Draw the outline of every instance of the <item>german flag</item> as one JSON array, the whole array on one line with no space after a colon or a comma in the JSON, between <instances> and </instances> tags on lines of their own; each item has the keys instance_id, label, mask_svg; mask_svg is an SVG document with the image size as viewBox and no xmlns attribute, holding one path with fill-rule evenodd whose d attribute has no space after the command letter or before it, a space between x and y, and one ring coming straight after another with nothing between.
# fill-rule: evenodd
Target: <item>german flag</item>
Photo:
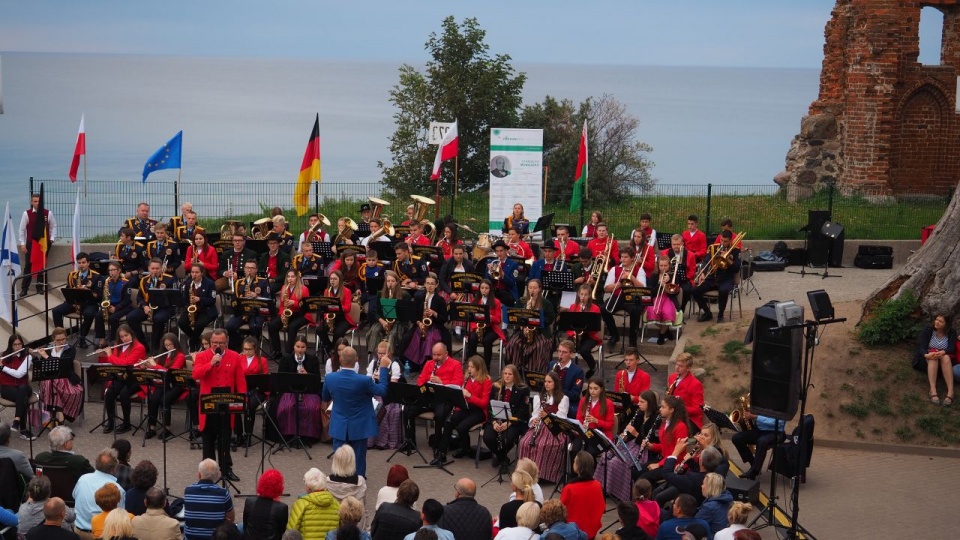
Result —
<instances>
[{"instance_id":1,"label":"german flag","mask_svg":"<svg viewBox=\"0 0 960 540\"><path fill-rule=\"evenodd\" d=\"M30 233L31 249L30 248L31 268L31 272L37 272L41 271L45 268L46 258L46 254L48 250L48 232L47 213L45 209L44 185L41 183L39 195L39 204L33 224L33 229Z\"/></svg>"},{"instance_id":2,"label":"german flag","mask_svg":"<svg viewBox=\"0 0 960 540\"><path fill-rule=\"evenodd\" d=\"M307 144L296 186L293 201L297 214L301 216L307 213L309 206L309 194L312 181L319 183L321 179L320 154L319 113L317 114L312 133Z\"/></svg>"}]
</instances>

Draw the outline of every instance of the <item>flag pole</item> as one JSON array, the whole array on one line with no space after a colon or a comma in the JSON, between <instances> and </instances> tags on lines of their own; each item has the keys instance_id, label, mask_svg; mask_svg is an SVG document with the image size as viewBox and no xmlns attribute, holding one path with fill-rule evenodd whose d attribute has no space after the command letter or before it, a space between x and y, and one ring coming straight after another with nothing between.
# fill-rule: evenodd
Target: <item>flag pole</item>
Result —
<instances>
[{"instance_id":1,"label":"flag pole","mask_svg":"<svg viewBox=\"0 0 960 540\"><path fill-rule=\"evenodd\" d=\"M455 199L457 194L458 184L458 169L459 171L458 162L458 154L455 158L455 172L452 195L451 196L450 213L451 217L455 212Z\"/></svg>"},{"instance_id":2,"label":"flag pole","mask_svg":"<svg viewBox=\"0 0 960 540\"><path fill-rule=\"evenodd\" d=\"M86 153L84 150L83 158L84 180L84 196L86 199L87 193L87 166Z\"/></svg>"},{"instance_id":3,"label":"flag pole","mask_svg":"<svg viewBox=\"0 0 960 540\"><path fill-rule=\"evenodd\" d=\"M179 213L180 207L179 199L181 187L181 182L182 168L178 168L177 188L175 192L175 209L177 213Z\"/></svg>"},{"instance_id":4,"label":"flag pole","mask_svg":"<svg viewBox=\"0 0 960 540\"><path fill-rule=\"evenodd\" d=\"M316 185L315 198L315 213L319 214L319 204L320 186L320 182L315 180L314 184Z\"/></svg>"},{"instance_id":5,"label":"flag pole","mask_svg":"<svg viewBox=\"0 0 960 540\"><path fill-rule=\"evenodd\" d=\"M440 184L442 180L442 174L436 181L436 193L435 197L436 201L435 208L435 220L439 219L440 205Z\"/></svg>"}]
</instances>

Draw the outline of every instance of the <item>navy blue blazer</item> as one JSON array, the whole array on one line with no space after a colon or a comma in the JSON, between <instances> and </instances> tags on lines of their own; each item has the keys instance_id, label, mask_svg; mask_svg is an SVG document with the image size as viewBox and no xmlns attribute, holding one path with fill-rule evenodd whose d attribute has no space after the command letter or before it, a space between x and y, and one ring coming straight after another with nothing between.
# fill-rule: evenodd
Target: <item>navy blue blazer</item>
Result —
<instances>
[{"instance_id":1,"label":"navy blue blazer","mask_svg":"<svg viewBox=\"0 0 960 540\"><path fill-rule=\"evenodd\" d=\"M519 275L519 264L515 261L509 258L507 258L502 264L503 277L502 280L507 289L511 294L515 302L519 298L516 281L516 279ZM484 272L484 277L491 280L496 287L496 282L490 278L489 271L489 266L485 266L483 270Z\"/></svg>"},{"instance_id":2,"label":"navy blue blazer","mask_svg":"<svg viewBox=\"0 0 960 540\"><path fill-rule=\"evenodd\" d=\"M576 363L571 362L564 377L561 379L563 393L569 398L570 403L568 417L575 418L577 413L578 407L586 377L584 371ZM553 360L548 367L549 372L555 370L559 371L558 362Z\"/></svg>"},{"instance_id":3,"label":"navy blue blazer","mask_svg":"<svg viewBox=\"0 0 960 540\"><path fill-rule=\"evenodd\" d=\"M364 439L378 435L378 425L372 402L373 396L383 396L387 393L390 377L389 368L380 368L379 383L369 376L359 374L350 369L342 369L326 376L322 392L323 401L334 401L329 427L329 434L332 438L347 441Z\"/></svg>"}]
</instances>

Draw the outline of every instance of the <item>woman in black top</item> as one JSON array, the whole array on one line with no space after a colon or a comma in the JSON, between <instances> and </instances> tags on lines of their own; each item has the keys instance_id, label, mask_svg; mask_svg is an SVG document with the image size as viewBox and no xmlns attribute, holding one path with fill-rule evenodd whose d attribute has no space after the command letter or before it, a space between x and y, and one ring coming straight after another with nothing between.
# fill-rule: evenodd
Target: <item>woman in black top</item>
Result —
<instances>
[{"instance_id":1,"label":"woman in black top","mask_svg":"<svg viewBox=\"0 0 960 540\"><path fill-rule=\"evenodd\" d=\"M279 501L284 489L284 480L282 475L277 469L271 469L264 472L258 482L256 490L257 498L247 498L244 504L243 521L243 538L249 540L280 540L286 528L289 510L287 505Z\"/></svg>"},{"instance_id":2,"label":"woman in black top","mask_svg":"<svg viewBox=\"0 0 960 540\"><path fill-rule=\"evenodd\" d=\"M419 497L419 486L412 480L408 479L402 482L398 488L396 502L383 503L377 510L371 525L371 532L372 540L403 540L405 536L418 530L422 524L420 514L417 510L413 509L413 505Z\"/></svg>"}]
</instances>

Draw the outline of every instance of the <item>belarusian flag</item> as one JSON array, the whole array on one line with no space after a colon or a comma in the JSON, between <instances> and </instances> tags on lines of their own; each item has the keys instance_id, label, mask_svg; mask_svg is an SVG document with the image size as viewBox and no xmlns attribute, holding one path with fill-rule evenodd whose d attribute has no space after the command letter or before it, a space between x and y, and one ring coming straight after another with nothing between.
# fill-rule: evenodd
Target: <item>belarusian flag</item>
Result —
<instances>
[{"instance_id":1,"label":"belarusian flag","mask_svg":"<svg viewBox=\"0 0 960 540\"><path fill-rule=\"evenodd\" d=\"M296 186L293 201L298 215L303 216L308 210L309 206L308 202L311 183L315 181L319 183L321 179L320 154L319 114L317 114L314 127L306 148Z\"/></svg>"},{"instance_id":2,"label":"belarusian flag","mask_svg":"<svg viewBox=\"0 0 960 540\"><path fill-rule=\"evenodd\" d=\"M453 158L458 155L458 139L457 122L454 121L442 140L438 148L433 167L432 173L430 179L436 181L440 178L440 170L442 162Z\"/></svg>"},{"instance_id":3,"label":"belarusian flag","mask_svg":"<svg viewBox=\"0 0 960 540\"><path fill-rule=\"evenodd\" d=\"M574 212L580 210L587 187L588 175L588 154L587 131L587 123L585 119L581 137L576 168L575 173L573 193L570 205L570 212Z\"/></svg>"},{"instance_id":4,"label":"belarusian flag","mask_svg":"<svg viewBox=\"0 0 960 540\"><path fill-rule=\"evenodd\" d=\"M76 182L79 165L81 156L85 155L85 138L84 117L82 114L75 150L69 172L69 177L72 182Z\"/></svg>"}]
</instances>

